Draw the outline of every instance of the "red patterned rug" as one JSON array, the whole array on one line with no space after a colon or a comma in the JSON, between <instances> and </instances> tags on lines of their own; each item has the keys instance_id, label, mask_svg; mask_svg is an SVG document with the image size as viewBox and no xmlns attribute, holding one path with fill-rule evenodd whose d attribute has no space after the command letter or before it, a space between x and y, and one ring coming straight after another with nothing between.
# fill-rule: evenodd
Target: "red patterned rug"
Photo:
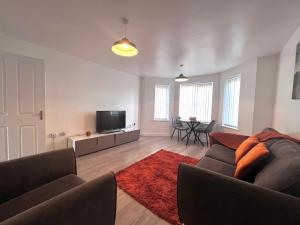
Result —
<instances>
[{"instance_id":1,"label":"red patterned rug","mask_svg":"<svg viewBox=\"0 0 300 225\"><path fill-rule=\"evenodd\" d=\"M179 221L177 205L177 172L179 164L182 162L195 165L199 160L168 151L164 150L161 150L153 154L120 171L116 175L118 186L135 199L158 216L175 225L180 225Z\"/></svg>"}]
</instances>

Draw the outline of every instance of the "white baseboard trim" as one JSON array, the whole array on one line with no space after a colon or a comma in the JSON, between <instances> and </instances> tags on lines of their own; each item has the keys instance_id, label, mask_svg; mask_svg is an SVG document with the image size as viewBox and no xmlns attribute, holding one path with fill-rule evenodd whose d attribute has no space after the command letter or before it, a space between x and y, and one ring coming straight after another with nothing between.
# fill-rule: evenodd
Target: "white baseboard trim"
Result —
<instances>
[{"instance_id":1,"label":"white baseboard trim","mask_svg":"<svg viewBox=\"0 0 300 225\"><path fill-rule=\"evenodd\" d=\"M159 133L155 132L151 133L153 132L149 132L143 133L142 131L141 136L159 136L166 137L170 137L171 134L169 133Z\"/></svg>"}]
</instances>

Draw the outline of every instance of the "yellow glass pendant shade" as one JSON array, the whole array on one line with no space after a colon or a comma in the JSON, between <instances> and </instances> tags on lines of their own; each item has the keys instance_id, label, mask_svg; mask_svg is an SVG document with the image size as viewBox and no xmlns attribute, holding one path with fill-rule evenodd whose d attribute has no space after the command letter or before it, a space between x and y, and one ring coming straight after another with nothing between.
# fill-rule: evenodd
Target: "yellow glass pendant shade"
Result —
<instances>
[{"instance_id":1,"label":"yellow glass pendant shade","mask_svg":"<svg viewBox=\"0 0 300 225\"><path fill-rule=\"evenodd\" d=\"M129 57L130 57L134 56L138 54L138 50L135 45L136 44L131 43L127 38L123 38L123 39L114 43L112 47L112 51L116 54L120 56Z\"/></svg>"}]
</instances>

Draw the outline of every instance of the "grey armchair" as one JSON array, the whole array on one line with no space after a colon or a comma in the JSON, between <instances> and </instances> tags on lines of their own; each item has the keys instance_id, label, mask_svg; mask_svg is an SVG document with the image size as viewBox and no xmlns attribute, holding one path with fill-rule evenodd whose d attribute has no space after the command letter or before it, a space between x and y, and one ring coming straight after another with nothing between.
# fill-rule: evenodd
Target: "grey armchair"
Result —
<instances>
[{"instance_id":1,"label":"grey armchair","mask_svg":"<svg viewBox=\"0 0 300 225\"><path fill-rule=\"evenodd\" d=\"M76 161L73 149L65 149L40 154L0 163L0 225L52 225L56 224L63 225L113 225L115 221L116 205L116 181L113 173L109 173L90 182L86 182L76 175Z\"/></svg>"}]
</instances>

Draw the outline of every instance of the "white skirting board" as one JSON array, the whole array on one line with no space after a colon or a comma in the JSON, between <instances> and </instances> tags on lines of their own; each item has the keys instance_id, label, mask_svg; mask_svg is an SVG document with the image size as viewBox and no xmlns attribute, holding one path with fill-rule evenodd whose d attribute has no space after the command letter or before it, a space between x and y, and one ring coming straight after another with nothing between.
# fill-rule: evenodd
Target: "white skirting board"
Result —
<instances>
[{"instance_id":1,"label":"white skirting board","mask_svg":"<svg viewBox=\"0 0 300 225\"><path fill-rule=\"evenodd\" d=\"M160 132L154 133L155 132L151 133L147 132L145 133L141 132L141 136L158 136L167 137L171 136L171 133L158 133ZM175 137L175 134L174 135Z\"/></svg>"}]
</instances>

